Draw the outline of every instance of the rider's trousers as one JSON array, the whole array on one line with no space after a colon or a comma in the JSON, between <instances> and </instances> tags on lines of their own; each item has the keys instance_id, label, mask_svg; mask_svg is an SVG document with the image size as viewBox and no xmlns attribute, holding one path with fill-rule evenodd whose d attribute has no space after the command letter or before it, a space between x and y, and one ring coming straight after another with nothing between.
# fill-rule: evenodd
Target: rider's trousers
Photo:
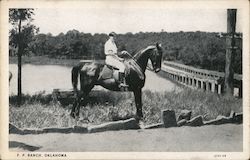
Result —
<instances>
[{"instance_id":1,"label":"rider's trousers","mask_svg":"<svg viewBox=\"0 0 250 160\"><path fill-rule=\"evenodd\" d=\"M120 61L119 60L119 59L114 56L110 55L107 55L106 58L105 63L109 65L119 69L119 73L120 72L124 73L125 69L125 65Z\"/></svg>"}]
</instances>

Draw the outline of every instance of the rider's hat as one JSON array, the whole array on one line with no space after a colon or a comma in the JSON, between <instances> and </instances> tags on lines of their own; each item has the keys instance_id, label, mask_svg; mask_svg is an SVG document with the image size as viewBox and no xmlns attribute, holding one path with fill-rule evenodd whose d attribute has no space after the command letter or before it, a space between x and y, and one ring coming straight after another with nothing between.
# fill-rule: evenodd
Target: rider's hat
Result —
<instances>
[{"instance_id":1,"label":"rider's hat","mask_svg":"<svg viewBox=\"0 0 250 160\"><path fill-rule=\"evenodd\" d=\"M117 34L115 32L111 32L112 33L108 33L110 34L108 35L113 37Z\"/></svg>"}]
</instances>

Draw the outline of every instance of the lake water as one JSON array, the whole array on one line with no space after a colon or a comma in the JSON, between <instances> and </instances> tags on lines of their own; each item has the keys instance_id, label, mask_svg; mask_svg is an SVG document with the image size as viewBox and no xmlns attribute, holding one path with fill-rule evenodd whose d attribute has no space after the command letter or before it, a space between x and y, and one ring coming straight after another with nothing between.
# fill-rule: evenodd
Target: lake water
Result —
<instances>
[{"instance_id":1,"label":"lake water","mask_svg":"<svg viewBox=\"0 0 250 160\"><path fill-rule=\"evenodd\" d=\"M33 94L38 93L44 91L47 93L51 93L55 88L62 89L72 89L71 80L71 67L62 66L58 65L36 65L26 64L22 66L22 93L27 94ZM158 92L168 91L179 90L178 86L172 82L168 80L161 77L155 73L147 70L146 73L146 82L144 87L143 90L148 89L154 91L160 91ZM17 65L13 64L9 65L11 71L13 75L12 79L10 83L10 89L9 87L10 94L16 94L17 92ZM97 86L93 89L105 89L100 86Z\"/></svg>"}]
</instances>

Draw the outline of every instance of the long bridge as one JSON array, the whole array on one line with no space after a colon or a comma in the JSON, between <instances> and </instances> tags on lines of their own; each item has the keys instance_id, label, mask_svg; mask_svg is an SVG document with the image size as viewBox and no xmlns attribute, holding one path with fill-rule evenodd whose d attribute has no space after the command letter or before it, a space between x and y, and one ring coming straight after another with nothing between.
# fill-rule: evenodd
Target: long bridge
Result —
<instances>
[{"instance_id":1,"label":"long bridge","mask_svg":"<svg viewBox=\"0 0 250 160\"><path fill-rule=\"evenodd\" d=\"M210 91L218 94L222 94L224 91L224 80L225 74L224 72L220 72L202 69L197 69L197 68L169 61L164 61L162 66L162 70L164 71L166 76L172 80L183 85L188 86L192 88L205 90L206 91ZM238 89L237 95L238 97L242 97L242 75L238 74L234 74L234 88Z\"/></svg>"}]
</instances>

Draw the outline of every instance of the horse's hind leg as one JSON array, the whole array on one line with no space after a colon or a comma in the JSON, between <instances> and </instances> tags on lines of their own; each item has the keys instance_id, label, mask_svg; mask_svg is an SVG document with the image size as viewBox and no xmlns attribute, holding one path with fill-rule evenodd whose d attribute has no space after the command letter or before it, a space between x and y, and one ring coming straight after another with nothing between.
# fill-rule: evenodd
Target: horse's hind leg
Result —
<instances>
[{"instance_id":1,"label":"horse's hind leg","mask_svg":"<svg viewBox=\"0 0 250 160\"><path fill-rule=\"evenodd\" d=\"M95 85L90 85L86 87L82 90L84 91L80 91L78 98L77 103L75 107L75 118L79 118L80 108L81 101L83 98L83 103L85 106L87 99L87 98L89 94L89 93L92 89L94 86Z\"/></svg>"}]
</instances>

